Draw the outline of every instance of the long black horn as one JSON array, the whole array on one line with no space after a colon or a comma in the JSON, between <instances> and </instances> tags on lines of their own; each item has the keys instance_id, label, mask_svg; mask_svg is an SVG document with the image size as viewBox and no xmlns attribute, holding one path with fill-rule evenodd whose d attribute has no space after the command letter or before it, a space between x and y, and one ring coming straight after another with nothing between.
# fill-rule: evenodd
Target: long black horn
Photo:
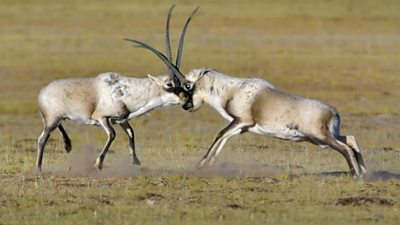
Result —
<instances>
[{"instance_id":1,"label":"long black horn","mask_svg":"<svg viewBox=\"0 0 400 225\"><path fill-rule=\"evenodd\" d=\"M181 58L183 49L183 44L185 36L185 35L188 25L190 22L192 18L195 14L199 8L198 6L192 13L186 22L182 31L179 43L178 51L177 53L176 64L175 64L178 69L179 69L180 65Z\"/></svg>"},{"instance_id":2,"label":"long black horn","mask_svg":"<svg viewBox=\"0 0 400 225\"><path fill-rule=\"evenodd\" d=\"M175 76L173 77L176 77L178 79L179 83L185 79L183 75L176 66L171 63L165 55L160 52L149 45L143 42L137 40L129 39L123 39L126 41L132 42L138 44L135 46L140 47L147 49L151 51L155 54L165 63Z\"/></svg>"},{"instance_id":3,"label":"long black horn","mask_svg":"<svg viewBox=\"0 0 400 225\"><path fill-rule=\"evenodd\" d=\"M171 50L170 37L169 28L171 15L173 10L175 6L175 3L174 6L173 4L169 10L167 18L166 29L166 53L170 62L174 61L173 60Z\"/></svg>"}]
</instances>

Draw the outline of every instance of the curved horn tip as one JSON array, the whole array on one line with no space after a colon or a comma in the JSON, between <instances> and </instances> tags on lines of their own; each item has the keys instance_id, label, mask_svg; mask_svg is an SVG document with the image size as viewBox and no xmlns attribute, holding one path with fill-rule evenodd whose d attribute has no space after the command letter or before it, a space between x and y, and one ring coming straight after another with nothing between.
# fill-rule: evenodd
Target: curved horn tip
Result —
<instances>
[{"instance_id":1,"label":"curved horn tip","mask_svg":"<svg viewBox=\"0 0 400 225\"><path fill-rule=\"evenodd\" d=\"M191 14L187 20L182 30L181 36L179 41L178 50L176 58L175 66L179 69L180 67L180 63L182 55L183 48L183 44L185 37L187 28L191 20L199 8L199 6L197 6L193 12Z\"/></svg>"},{"instance_id":2,"label":"curved horn tip","mask_svg":"<svg viewBox=\"0 0 400 225\"><path fill-rule=\"evenodd\" d=\"M175 6L175 4L173 4L170 8L168 12L166 26L166 54L168 58L168 60L172 62L172 56L170 40L170 35L169 31L171 15L173 10ZM170 70L169 71L170 73Z\"/></svg>"}]
</instances>

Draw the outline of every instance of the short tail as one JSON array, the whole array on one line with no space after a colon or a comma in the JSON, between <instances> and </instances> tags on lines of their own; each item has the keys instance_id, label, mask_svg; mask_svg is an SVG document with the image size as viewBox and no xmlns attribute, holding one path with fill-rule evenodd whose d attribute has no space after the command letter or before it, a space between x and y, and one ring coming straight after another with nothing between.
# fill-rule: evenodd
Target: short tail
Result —
<instances>
[{"instance_id":1,"label":"short tail","mask_svg":"<svg viewBox=\"0 0 400 225\"><path fill-rule=\"evenodd\" d=\"M332 117L329 124L329 130L333 137L338 138L340 135L340 116L335 108L331 108L332 116Z\"/></svg>"}]
</instances>

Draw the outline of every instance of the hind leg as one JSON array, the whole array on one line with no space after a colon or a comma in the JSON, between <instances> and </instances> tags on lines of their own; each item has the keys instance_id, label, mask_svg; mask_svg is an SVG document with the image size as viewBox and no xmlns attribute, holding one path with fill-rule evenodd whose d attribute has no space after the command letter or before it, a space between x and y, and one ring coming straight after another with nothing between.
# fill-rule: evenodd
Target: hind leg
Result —
<instances>
[{"instance_id":1,"label":"hind leg","mask_svg":"<svg viewBox=\"0 0 400 225\"><path fill-rule=\"evenodd\" d=\"M364 174L368 171L367 170L361 153L361 149L360 149L358 144L354 136L340 136L339 135L338 140L345 143L352 149L358 164L360 168L361 173Z\"/></svg>"},{"instance_id":2,"label":"hind leg","mask_svg":"<svg viewBox=\"0 0 400 225\"><path fill-rule=\"evenodd\" d=\"M71 141L62 125L61 126L61 122L58 126L58 128L60 132L62 135L64 142L64 146L67 153L69 153L71 150Z\"/></svg>"},{"instance_id":3,"label":"hind leg","mask_svg":"<svg viewBox=\"0 0 400 225\"><path fill-rule=\"evenodd\" d=\"M48 139L50 136L53 130L57 128L58 125L60 120L54 120L54 121L50 123L46 123L45 121L45 126L43 131L42 133L38 139L38 148L36 164L36 169L37 171L41 171L43 156L44 149Z\"/></svg>"},{"instance_id":4,"label":"hind leg","mask_svg":"<svg viewBox=\"0 0 400 225\"><path fill-rule=\"evenodd\" d=\"M344 143L339 140L332 138L328 138L330 139L326 142L328 145L328 146L342 154L345 158L349 166L351 174L355 178L359 177L361 175L360 171L360 167L359 167L352 150L348 145Z\"/></svg>"}]
</instances>

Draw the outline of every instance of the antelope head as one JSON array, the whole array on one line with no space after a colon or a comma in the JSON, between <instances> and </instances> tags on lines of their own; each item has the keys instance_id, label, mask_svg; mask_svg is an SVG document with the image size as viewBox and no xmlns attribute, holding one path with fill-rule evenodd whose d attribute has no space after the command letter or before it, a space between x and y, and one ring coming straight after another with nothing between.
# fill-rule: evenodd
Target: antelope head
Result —
<instances>
[{"instance_id":1,"label":"antelope head","mask_svg":"<svg viewBox=\"0 0 400 225\"><path fill-rule=\"evenodd\" d=\"M207 74L215 72L213 71L215 70L206 68L202 68L200 69L194 69L187 74L185 78L192 86L193 87L189 97L182 107L186 110L190 112L196 111L196 110L202 106L210 91L211 93L213 89L214 88L212 84L214 82L207 82L211 79L207 78Z\"/></svg>"},{"instance_id":2,"label":"antelope head","mask_svg":"<svg viewBox=\"0 0 400 225\"><path fill-rule=\"evenodd\" d=\"M186 79L184 75L179 71L183 49L183 45L187 28L192 18L195 14L199 7L194 10L187 20L184 26L180 37L177 55L175 64L174 65L171 50L169 31L169 27L171 15L175 5L173 5L169 10L167 18L166 29L166 48L167 56L151 46L143 42L137 40L131 39L124 39L124 40L135 43L135 46L138 47L144 48L149 50L159 57L166 65L168 69L168 73L169 77L168 81L164 82L163 87L167 92L171 92L180 97L184 103L184 108L192 108L192 100L191 96L193 93L194 87L194 83Z\"/></svg>"}]
</instances>

